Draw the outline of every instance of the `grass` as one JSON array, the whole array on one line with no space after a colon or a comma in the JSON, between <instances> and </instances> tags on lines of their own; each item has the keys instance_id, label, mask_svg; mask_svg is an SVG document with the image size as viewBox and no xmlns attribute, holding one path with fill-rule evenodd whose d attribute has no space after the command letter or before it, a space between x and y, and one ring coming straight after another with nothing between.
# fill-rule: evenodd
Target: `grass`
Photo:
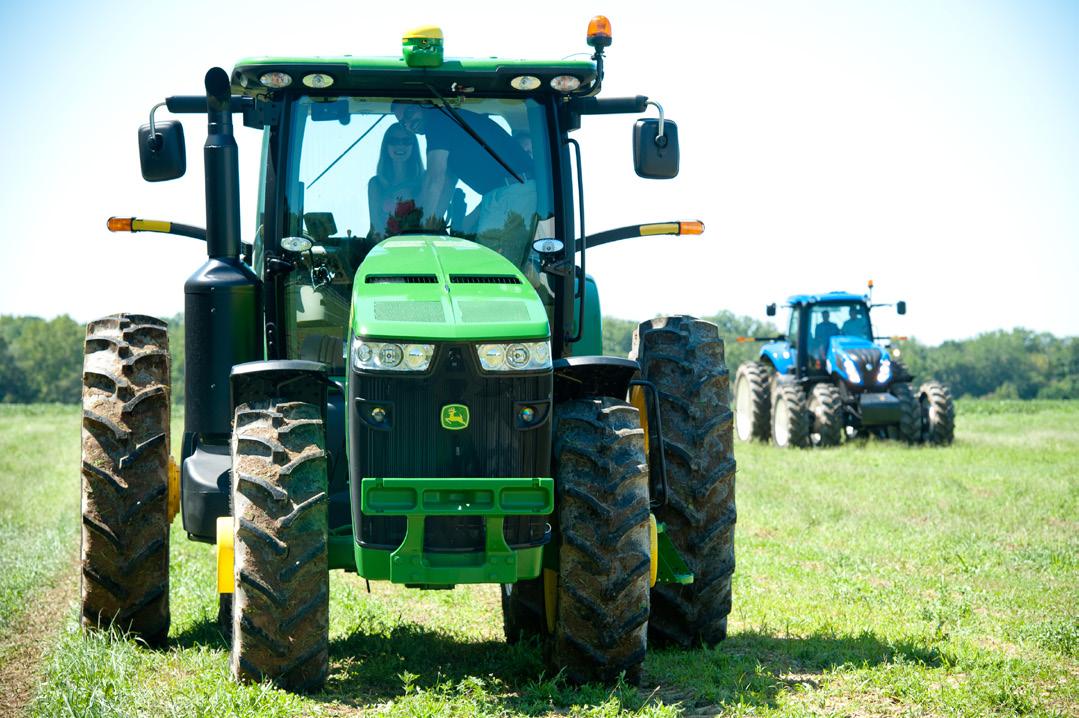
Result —
<instances>
[{"instance_id":1,"label":"grass","mask_svg":"<svg viewBox=\"0 0 1079 718\"><path fill-rule=\"evenodd\" d=\"M216 629L212 547L187 541L177 521L172 548L172 646L156 652L116 635L84 635L78 629L73 597L47 609L64 613L63 626L48 639L43 682L30 711L35 716L262 716L384 714L393 716L540 715L620 716L730 715L1079 716L1079 403L963 402L956 445L946 449L913 449L883 442L857 443L832 450L786 452L762 446L738 446L739 482L738 566L730 638L715 649L655 651L648 657L644 687L569 687L557 676L544 675L537 647L503 643L497 590L488 586L424 593L373 583L370 595L361 579L336 572L331 576L331 674L325 693L303 698L263 686L237 686L228 679L226 647ZM52 576L67 574L77 545L78 409L63 407L0 408L0 627L0 636L20 629L22 612Z\"/></svg>"}]
</instances>

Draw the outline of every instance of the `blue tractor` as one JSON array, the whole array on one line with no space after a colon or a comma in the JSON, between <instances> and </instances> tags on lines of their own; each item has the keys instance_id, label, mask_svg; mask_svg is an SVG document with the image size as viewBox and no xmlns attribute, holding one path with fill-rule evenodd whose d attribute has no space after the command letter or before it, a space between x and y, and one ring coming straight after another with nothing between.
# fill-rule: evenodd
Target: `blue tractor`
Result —
<instances>
[{"instance_id":1,"label":"blue tractor","mask_svg":"<svg viewBox=\"0 0 1079 718\"><path fill-rule=\"evenodd\" d=\"M796 295L789 298L790 315L787 334L774 337L739 337L739 341L765 341L757 361L742 363L737 372L734 392L736 434L742 441L771 441L779 447L835 446L848 437L869 435L902 440L912 444L950 444L954 436L954 405L949 389L938 381L927 381L914 390L909 371L873 333L869 309L885 305L871 303L871 295L833 292L819 295ZM906 314L906 302L900 301L894 305L898 314ZM768 316L775 316L776 304L767 306Z\"/></svg>"}]
</instances>

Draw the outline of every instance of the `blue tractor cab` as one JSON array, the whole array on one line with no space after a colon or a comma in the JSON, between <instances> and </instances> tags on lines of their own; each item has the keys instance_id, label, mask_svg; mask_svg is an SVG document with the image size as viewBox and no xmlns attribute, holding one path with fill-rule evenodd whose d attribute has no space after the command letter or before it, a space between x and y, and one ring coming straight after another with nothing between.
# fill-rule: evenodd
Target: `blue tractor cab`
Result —
<instances>
[{"instance_id":1,"label":"blue tractor cab","mask_svg":"<svg viewBox=\"0 0 1079 718\"><path fill-rule=\"evenodd\" d=\"M954 407L945 386L929 381L914 392L911 387L912 375L873 331L870 309L894 305L898 314L906 314L906 303L872 304L871 295L836 291L823 294L799 294L789 297L786 305L790 310L786 333L775 337L752 338L764 342L757 360L740 366L735 382L736 430L741 440L771 440L779 446L837 445L847 436L870 434L914 442L950 443L954 428ZM776 316L776 304L767 306L768 316Z\"/></svg>"}]
</instances>

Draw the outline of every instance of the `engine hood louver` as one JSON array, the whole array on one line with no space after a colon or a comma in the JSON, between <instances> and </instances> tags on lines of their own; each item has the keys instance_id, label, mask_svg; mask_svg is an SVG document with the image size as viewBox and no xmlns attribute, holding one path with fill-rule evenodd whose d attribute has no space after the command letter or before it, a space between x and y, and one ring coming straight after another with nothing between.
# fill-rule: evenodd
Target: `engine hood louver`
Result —
<instances>
[{"instance_id":1,"label":"engine hood louver","mask_svg":"<svg viewBox=\"0 0 1079 718\"><path fill-rule=\"evenodd\" d=\"M512 275L474 275L453 274L449 275L451 284L500 284L513 285L521 283L519 279Z\"/></svg>"},{"instance_id":2,"label":"engine hood louver","mask_svg":"<svg viewBox=\"0 0 1079 718\"><path fill-rule=\"evenodd\" d=\"M365 280L367 284L433 284L437 283L437 276L433 274L417 274L413 275L368 275Z\"/></svg>"}]
</instances>

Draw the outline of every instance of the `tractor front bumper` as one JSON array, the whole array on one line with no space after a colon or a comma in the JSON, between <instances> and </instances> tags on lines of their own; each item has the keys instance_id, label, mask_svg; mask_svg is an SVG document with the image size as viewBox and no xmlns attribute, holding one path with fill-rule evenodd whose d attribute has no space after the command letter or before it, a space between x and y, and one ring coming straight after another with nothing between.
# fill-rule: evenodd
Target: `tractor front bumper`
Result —
<instances>
[{"instance_id":1,"label":"tractor front bumper","mask_svg":"<svg viewBox=\"0 0 1079 718\"><path fill-rule=\"evenodd\" d=\"M366 578L420 586L448 586L471 583L510 583L539 576L542 568L543 545L512 549L506 539L502 528L506 516L548 516L554 509L554 483L552 478L363 478L360 485L361 512L364 517L403 516L406 522L405 536L397 548L390 550L365 546L358 542L354 546L357 572ZM425 547L426 518L439 517L481 517L484 524L484 546L482 551L432 551Z\"/></svg>"},{"instance_id":2,"label":"tractor front bumper","mask_svg":"<svg viewBox=\"0 0 1079 718\"><path fill-rule=\"evenodd\" d=\"M859 406L863 426L884 426L898 424L901 418L901 411L899 399L888 392L868 392L859 395Z\"/></svg>"}]
</instances>

